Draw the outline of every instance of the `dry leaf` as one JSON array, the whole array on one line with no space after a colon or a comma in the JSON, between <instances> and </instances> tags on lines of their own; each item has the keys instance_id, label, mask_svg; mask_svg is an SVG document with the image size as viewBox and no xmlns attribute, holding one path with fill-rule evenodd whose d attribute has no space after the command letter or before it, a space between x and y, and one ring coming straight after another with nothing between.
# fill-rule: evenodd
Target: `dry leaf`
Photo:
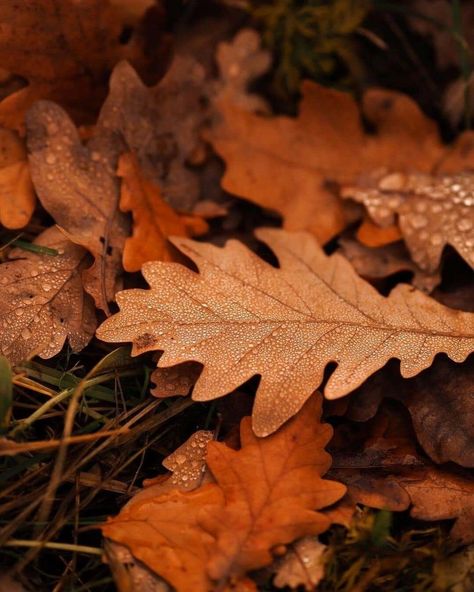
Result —
<instances>
[{"instance_id":1,"label":"dry leaf","mask_svg":"<svg viewBox=\"0 0 474 592\"><path fill-rule=\"evenodd\" d=\"M119 40L124 25L138 25L137 21L124 22L122 12L105 0L83 0L79 3L75 0L27 0L18 4L3 0L0 4L0 56L2 67L28 80L28 86L7 97L0 105L0 122L8 127L20 127L23 123L23 115L36 99L45 98L56 100L82 119L101 104L106 91L105 82L114 64L122 59L128 59L147 77L156 77L162 68L158 56L163 49L155 47L160 40L155 32L154 47L144 47L145 40L139 39L140 27L135 27L136 32L126 45ZM145 18L157 20L159 16L149 12Z\"/></svg>"},{"instance_id":2,"label":"dry leaf","mask_svg":"<svg viewBox=\"0 0 474 592\"><path fill-rule=\"evenodd\" d=\"M177 264L156 262L144 265L143 272L152 290L128 290L116 295L121 312L105 321L97 331L98 337L109 342L132 341L134 354L152 350L165 350L157 365L164 367L195 360L205 366L192 393L195 400L209 400L227 394L256 374L262 375L253 411L254 430L261 436L271 433L296 412L322 381L324 371L329 361L338 363L325 388L326 398L333 399L348 394L393 357L401 360L401 376L410 377L430 366L436 353L444 351L455 361L462 362L472 350L474 342L474 315L449 309L406 285L398 285L387 298L380 295L368 284L358 277L348 262L338 254L327 257L310 234L266 229L258 232L258 236L268 244L279 260L280 268L276 269L259 258L237 241L230 241L222 248L178 238L173 243L199 267L199 275Z\"/></svg>"},{"instance_id":3,"label":"dry leaf","mask_svg":"<svg viewBox=\"0 0 474 592\"><path fill-rule=\"evenodd\" d=\"M202 105L204 70L192 57L175 59L166 75L160 82L153 92L144 85L132 67L125 61L116 66L110 80L110 92L102 108L98 124L102 128L120 136L128 150L134 153L146 178L158 185L165 200L175 208L184 211L190 211L199 197L199 180L195 173L185 165L188 160L201 143L198 133L207 112Z\"/></svg>"},{"instance_id":4,"label":"dry leaf","mask_svg":"<svg viewBox=\"0 0 474 592\"><path fill-rule=\"evenodd\" d=\"M117 174L122 178L120 204L120 209L124 212L132 211L134 221L132 237L126 239L123 255L123 265L125 270L130 272L139 271L144 262L159 260L173 260L174 258L167 240L168 236L192 236L205 233L209 227L202 218L179 215L162 199L159 187L144 177L133 154L127 153L120 156Z\"/></svg>"},{"instance_id":5,"label":"dry leaf","mask_svg":"<svg viewBox=\"0 0 474 592\"><path fill-rule=\"evenodd\" d=\"M172 485L182 491L192 490L201 485L206 467L207 443L213 440L214 432L207 430L199 430L194 433L183 444L162 461L163 466L173 473L169 480Z\"/></svg>"},{"instance_id":6,"label":"dry leaf","mask_svg":"<svg viewBox=\"0 0 474 592\"><path fill-rule=\"evenodd\" d=\"M284 227L290 230L306 229L313 233L321 243L328 241L344 228L346 220L343 205L328 183L352 184L356 182L361 174L383 167L390 166L397 170L429 172L442 154L442 148L435 124L426 118L408 97L390 91L368 90L363 99L363 114L376 128L376 134L367 134L362 125L358 107L350 95L308 82L302 88L303 96L298 117L262 117L237 107L227 95L219 96L215 102L217 113L210 139L215 150L226 162L227 168L222 182L225 190L280 213L284 219Z\"/></svg>"},{"instance_id":7,"label":"dry leaf","mask_svg":"<svg viewBox=\"0 0 474 592\"><path fill-rule=\"evenodd\" d=\"M357 231L357 237L360 242L368 247L380 247L397 241L403 238L397 225L395 224L389 226L381 227L376 225L367 214L365 214L362 222Z\"/></svg>"},{"instance_id":8,"label":"dry leaf","mask_svg":"<svg viewBox=\"0 0 474 592\"><path fill-rule=\"evenodd\" d=\"M15 249L10 253L10 257L16 259L0 265L0 314L2 333L0 342L2 354L15 364L36 355L47 359L59 353L67 337L73 351L78 351L87 345L94 333L96 323L93 305L83 290L81 279L81 272L87 262L87 254L85 250L71 243L57 228L53 227L45 231L35 240L34 244L57 250L57 256L41 254Z\"/></svg>"},{"instance_id":9,"label":"dry leaf","mask_svg":"<svg viewBox=\"0 0 474 592\"><path fill-rule=\"evenodd\" d=\"M387 368L371 377L347 399L349 405L345 416L356 421L366 421L375 415L380 404L384 398L395 399L403 403L410 413L418 440L425 451L435 463L442 464L450 461L466 467L474 467L474 357L470 356L461 366L441 357L436 359L432 367L410 380L402 380L394 368Z\"/></svg>"},{"instance_id":10,"label":"dry leaf","mask_svg":"<svg viewBox=\"0 0 474 592\"><path fill-rule=\"evenodd\" d=\"M341 238L339 241L341 253L348 259L358 273L366 279L384 278L402 271L409 271L413 274L413 278L412 282L415 287L425 292L430 293L440 282L440 277L438 273L429 274L424 272L415 264L410 260L408 252L403 243L399 242L379 247L371 248L354 240L347 238Z\"/></svg>"},{"instance_id":11,"label":"dry leaf","mask_svg":"<svg viewBox=\"0 0 474 592\"><path fill-rule=\"evenodd\" d=\"M324 570L323 555L327 546L323 544L315 537L307 536L296 542L279 563L276 568L276 575L273 581L274 585L280 588L289 587L293 590L302 585L308 591L315 590L315 588L324 576Z\"/></svg>"},{"instance_id":12,"label":"dry leaf","mask_svg":"<svg viewBox=\"0 0 474 592\"><path fill-rule=\"evenodd\" d=\"M272 58L270 51L261 49L261 41L259 33L252 29L244 28L237 33L231 42L219 42L216 53L216 59L220 75L216 90L221 100L224 95L231 100L235 105L248 111L268 112L269 108L265 100L258 95L249 93L248 88L250 83L267 72L271 65Z\"/></svg>"},{"instance_id":13,"label":"dry leaf","mask_svg":"<svg viewBox=\"0 0 474 592\"><path fill-rule=\"evenodd\" d=\"M185 363L165 368L156 368L151 375L150 380L156 384L151 390L151 394L157 397L162 398L174 396L187 396L190 392L196 381L202 369L200 365L193 362L185 362Z\"/></svg>"},{"instance_id":14,"label":"dry leaf","mask_svg":"<svg viewBox=\"0 0 474 592\"><path fill-rule=\"evenodd\" d=\"M84 273L85 288L93 297L98 307L108 311L107 302L113 299L117 285L117 275L121 268L122 251L127 233L126 217L118 210L119 193L118 180L114 174L119 147L113 135L100 134L93 137L86 147L81 143L77 129L64 111L56 104L42 100L31 108L26 118L29 156L32 178L41 203L71 240L89 250L95 256L95 264Z\"/></svg>"},{"instance_id":15,"label":"dry leaf","mask_svg":"<svg viewBox=\"0 0 474 592\"><path fill-rule=\"evenodd\" d=\"M403 236L414 260L420 268L433 273L439 266L441 255L444 247L449 243L474 268L474 192L472 188L474 174L470 173L436 176L417 174L408 174L392 173L383 177L374 185L346 187L342 194L364 204L373 220L381 226L393 224L396 215Z\"/></svg>"},{"instance_id":16,"label":"dry leaf","mask_svg":"<svg viewBox=\"0 0 474 592\"><path fill-rule=\"evenodd\" d=\"M155 498L129 503L116 518L110 519L102 528L105 536L128 546L134 556L163 577L179 591L205 592L215 588L212 581L224 587L226 582L242 578L249 571L269 564L272 560L271 550L275 545L288 543L307 534L316 534L326 529L331 522L324 515L315 511L333 503L343 495L345 490L340 484L320 479L330 466L330 457L323 450L333 431L329 426L320 424L321 397L313 397L296 417L275 434L261 440L253 434L249 418L244 418L241 425L241 450L235 451L218 442L208 443L207 464L216 480L216 484L209 484L187 493L175 491Z\"/></svg>"},{"instance_id":17,"label":"dry leaf","mask_svg":"<svg viewBox=\"0 0 474 592\"><path fill-rule=\"evenodd\" d=\"M350 496L357 502L373 507L395 511L405 510L411 505L411 516L430 521L453 519L457 520L450 534L452 538L466 543L474 541L472 526L474 518L474 482L467 474L438 468L419 454L415 446L406 417L396 412L395 408L385 408L369 423L358 428L353 424L346 426L340 424L338 430L344 430L333 441L331 450L335 461L329 475L347 484Z\"/></svg>"},{"instance_id":18,"label":"dry leaf","mask_svg":"<svg viewBox=\"0 0 474 592\"><path fill-rule=\"evenodd\" d=\"M3 226L14 229L25 227L32 215L36 201L27 161L26 150L23 142L15 132L0 127L0 221Z\"/></svg>"}]
</instances>

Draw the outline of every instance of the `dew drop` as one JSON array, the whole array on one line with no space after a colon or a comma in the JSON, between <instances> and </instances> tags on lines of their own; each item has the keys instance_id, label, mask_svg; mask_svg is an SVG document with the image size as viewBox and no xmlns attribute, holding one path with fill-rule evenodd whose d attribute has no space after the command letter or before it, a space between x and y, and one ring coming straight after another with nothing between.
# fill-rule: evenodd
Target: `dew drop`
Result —
<instances>
[{"instance_id":1,"label":"dew drop","mask_svg":"<svg viewBox=\"0 0 474 592\"><path fill-rule=\"evenodd\" d=\"M53 154L51 153L47 154L47 155L45 159L47 164L51 165L55 164L56 160L56 156Z\"/></svg>"},{"instance_id":2,"label":"dew drop","mask_svg":"<svg viewBox=\"0 0 474 592\"><path fill-rule=\"evenodd\" d=\"M25 328L21 333L21 337L25 340L29 339L31 336L31 331L27 328Z\"/></svg>"},{"instance_id":3,"label":"dew drop","mask_svg":"<svg viewBox=\"0 0 474 592\"><path fill-rule=\"evenodd\" d=\"M441 235L437 234L433 234L430 239L431 244L434 246L438 246L442 243L442 239Z\"/></svg>"},{"instance_id":4,"label":"dew drop","mask_svg":"<svg viewBox=\"0 0 474 592\"><path fill-rule=\"evenodd\" d=\"M469 230L473 227L472 221L467 218L462 218L464 219L460 219L457 223L457 227L460 231L464 232Z\"/></svg>"},{"instance_id":5,"label":"dew drop","mask_svg":"<svg viewBox=\"0 0 474 592\"><path fill-rule=\"evenodd\" d=\"M42 289L46 292L49 292L51 289L51 285L46 283L42 285Z\"/></svg>"},{"instance_id":6,"label":"dew drop","mask_svg":"<svg viewBox=\"0 0 474 592\"><path fill-rule=\"evenodd\" d=\"M426 217L420 214L416 215L413 215L410 220L412 225L415 229L419 229L425 227L428 223L428 221Z\"/></svg>"}]
</instances>

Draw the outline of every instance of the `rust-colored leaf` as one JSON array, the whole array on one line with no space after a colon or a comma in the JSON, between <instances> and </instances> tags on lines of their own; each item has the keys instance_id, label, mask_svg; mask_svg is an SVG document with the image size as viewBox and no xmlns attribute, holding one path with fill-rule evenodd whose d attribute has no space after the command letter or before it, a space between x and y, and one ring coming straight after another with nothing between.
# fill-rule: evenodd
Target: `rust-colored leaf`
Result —
<instances>
[{"instance_id":1,"label":"rust-colored leaf","mask_svg":"<svg viewBox=\"0 0 474 592\"><path fill-rule=\"evenodd\" d=\"M77 129L64 111L56 104L41 100L32 107L27 116L27 135L32 178L41 203L71 240L89 250L96 257L92 267L84 272L85 288L93 297L98 307L108 310L107 302L113 300L117 285L117 275L121 268L122 250L128 230L125 217L118 209L119 187L115 172L116 161L120 147L113 136L100 133L92 138L86 146L81 143Z\"/></svg>"},{"instance_id":2,"label":"rust-colored leaf","mask_svg":"<svg viewBox=\"0 0 474 592\"><path fill-rule=\"evenodd\" d=\"M156 368L151 375L150 379L155 385L151 390L152 394L157 397L162 398L174 396L187 396L190 392L196 381L202 369L200 365L193 362L186 362L175 366L163 368Z\"/></svg>"},{"instance_id":3,"label":"rust-colored leaf","mask_svg":"<svg viewBox=\"0 0 474 592\"><path fill-rule=\"evenodd\" d=\"M302 585L308 591L315 590L315 588L324 576L324 569L323 554L327 547L323 544L315 537L307 536L296 542L289 550L276 567L276 573L273 584L280 588L290 587L293 591Z\"/></svg>"},{"instance_id":4,"label":"rust-colored leaf","mask_svg":"<svg viewBox=\"0 0 474 592\"><path fill-rule=\"evenodd\" d=\"M162 68L158 56L163 47L159 47L161 39L157 36L155 48L148 47L145 54L137 14L124 16L123 11L106 0L26 0L21 3L4 0L0 3L0 58L2 67L28 80L28 86L14 93L0 103L0 122L8 127L22 127L23 115L36 99L44 98L56 100L82 119L90 117L103 99L106 91L105 83L113 65L122 59L129 59L145 76L155 78ZM124 25L135 26L135 33L126 45L121 42L120 36ZM158 20L159 16L149 12L146 18Z\"/></svg>"},{"instance_id":5,"label":"rust-colored leaf","mask_svg":"<svg viewBox=\"0 0 474 592\"><path fill-rule=\"evenodd\" d=\"M462 362L472 350L474 342L474 315L449 309L407 285L398 285L387 298L380 295L368 284L358 277L348 262L338 254L327 257L310 234L265 229L257 235L268 244L279 260L280 268L276 269L256 256L237 241L230 241L222 248L178 238L173 242L199 266L199 274L173 263L149 263L142 270L152 290L128 290L116 296L121 312L107 320L98 330L98 337L107 341L132 341L134 354L152 350L165 350L158 364L164 367L187 361L197 361L205 366L192 393L195 400L210 400L228 393L256 374L263 376L257 391L253 415L254 429L258 435L267 435L296 413L322 380L328 362L338 363L325 386L326 398L333 399L348 394L392 358L399 358L402 377L413 376L429 366L438 352L444 351L455 361Z\"/></svg>"},{"instance_id":6,"label":"rust-colored leaf","mask_svg":"<svg viewBox=\"0 0 474 592\"><path fill-rule=\"evenodd\" d=\"M239 107L228 95L220 95L215 103L218 114L210 138L214 148L227 164L223 185L225 190L280 213L288 230L310 230L322 244L335 236L347 223L342 203L330 184L353 184L361 175L386 166L393 170L429 172L442 155L443 151L435 124L426 118L415 104L406 96L389 91L371 90L364 95L362 113L376 128L376 134L367 134L362 126L360 110L350 95L308 82L302 88L303 97L298 117L262 117Z\"/></svg>"},{"instance_id":7,"label":"rust-colored leaf","mask_svg":"<svg viewBox=\"0 0 474 592\"><path fill-rule=\"evenodd\" d=\"M159 187L145 177L140 170L137 160L130 152L122 155L119 160L118 174L122 179L120 203L120 209L124 212L132 211L134 220L132 236L126 240L123 254L123 265L125 270L130 272L139 271L144 262L159 260L174 260L173 255L167 240L168 236L190 236L206 233L208 226L204 220L197 217L179 215L162 199Z\"/></svg>"},{"instance_id":8,"label":"rust-colored leaf","mask_svg":"<svg viewBox=\"0 0 474 592\"><path fill-rule=\"evenodd\" d=\"M25 147L23 142L15 132L0 127L0 221L3 226L14 229L26 226L33 212L36 200L28 166Z\"/></svg>"},{"instance_id":9,"label":"rust-colored leaf","mask_svg":"<svg viewBox=\"0 0 474 592\"><path fill-rule=\"evenodd\" d=\"M358 428L353 424L347 426L341 425L337 430L343 430L343 434L337 434L331 449L334 457L334 465L329 475L347 484L350 495L354 501L373 507L399 511L404 510L411 506L411 515L422 520L436 520L457 519L450 534L452 538L467 543L474 541L472 525L474 518L474 481L464 472L437 467L417 451L405 415L398 414L395 409L383 409L370 423Z\"/></svg>"},{"instance_id":10,"label":"rust-colored leaf","mask_svg":"<svg viewBox=\"0 0 474 592\"><path fill-rule=\"evenodd\" d=\"M392 225L397 217L399 226L413 259L421 269L432 273L438 268L443 248L448 244L455 248L458 253L474 268L474 193L472 189L474 175L470 173L436 176L417 174L408 174L393 173L382 177L376 184L343 189L343 194L364 204L373 220L381 226Z\"/></svg>"},{"instance_id":11,"label":"rust-colored leaf","mask_svg":"<svg viewBox=\"0 0 474 592\"><path fill-rule=\"evenodd\" d=\"M67 337L73 351L78 351L87 345L93 335L96 324L93 304L83 290L81 279L81 273L86 263L87 253L84 249L71 243L57 228L53 227L43 232L33 243L39 246L47 247L59 251L56 256L14 249L10 254L12 260L0 265L0 322L2 329L0 344L1 352L13 363L17 363L36 355L47 359L59 353Z\"/></svg>"},{"instance_id":12,"label":"rust-colored leaf","mask_svg":"<svg viewBox=\"0 0 474 592\"><path fill-rule=\"evenodd\" d=\"M333 430L320 422L321 397L316 395L304 407L300 413L275 434L265 439L256 438L251 428L250 417L241 422L241 449L236 451L219 442L208 443L207 464L217 482L186 493L174 491L155 498L131 501L116 518L110 519L102 528L105 535L115 541L127 545L135 557L162 576L179 591L207 592L218 584L222 587L231 580L239 582L249 570L260 568L272 562L271 548L279 544L285 544L308 534L316 534L328 528L330 520L317 511L337 501L345 492L343 485L320 478L330 466L330 458L324 450Z\"/></svg>"}]
</instances>

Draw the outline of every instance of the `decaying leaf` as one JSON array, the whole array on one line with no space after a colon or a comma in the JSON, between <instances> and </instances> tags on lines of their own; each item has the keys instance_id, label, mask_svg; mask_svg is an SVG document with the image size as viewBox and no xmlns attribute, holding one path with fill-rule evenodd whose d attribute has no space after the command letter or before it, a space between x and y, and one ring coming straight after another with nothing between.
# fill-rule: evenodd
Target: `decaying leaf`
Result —
<instances>
[{"instance_id":1,"label":"decaying leaf","mask_svg":"<svg viewBox=\"0 0 474 592\"><path fill-rule=\"evenodd\" d=\"M45 231L35 240L34 244L57 250L58 254L54 256L15 249L9 254L13 260L0 265L0 321L2 328L1 343L1 352L14 364L36 355L47 359L59 353L67 337L73 351L78 351L87 345L94 333L96 323L93 305L83 290L81 279L81 272L87 261L87 252L82 248L71 243L57 228L53 227Z\"/></svg>"},{"instance_id":2,"label":"decaying leaf","mask_svg":"<svg viewBox=\"0 0 474 592\"><path fill-rule=\"evenodd\" d=\"M249 417L241 422L241 449L236 451L219 442L208 443L207 464L217 482L186 493L174 491L155 498L131 501L116 518L110 519L102 528L105 536L128 546L134 556L163 577L179 591L205 592L229 581L241 579L247 571L265 566L272 561L271 549L276 545L288 543L300 537L325 531L330 522L324 515L316 511L337 501L346 490L338 483L320 479L330 466L330 457L323 450L332 433L330 426L320 424L321 398L314 396L304 407L300 413L275 434L265 439L258 439L252 431Z\"/></svg>"},{"instance_id":3,"label":"decaying leaf","mask_svg":"<svg viewBox=\"0 0 474 592\"><path fill-rule=\"evenodd\" d=\"M448 244L455 248L458 253L474 268L474 192L472 188L474 178L474 174L465 172L464 174L435 176L419 174L407 174L393 173L384 176L371 186L347 187L342 194L364 204L370 215L377 224L384 226L393 224L396 215L403 236L414 260L420 268L432 273L438 268L443 248Z\"/></svg>"},{"instance_id":4,"label":"decaying leaf","mask_svg":"<svg viewBox=\"0 0 474 592\"><path fill-rule=\"evenodd\" d=\"M202 369L200 365L193 362L186 362L175 366L163 368L156 368L151 375L150 380L156 385L151 389L151 393L155 396L161 398L175 396L187 396L190 392L196 381Z\"/></svg>"},{"instance_id":5,"label":"decaying leaf","mask_svg":"<svg viewBox=\"0 0 474 592\"><path fill-rule=\"evenodd\" d=\"M116 161L120 147L112 135L99 134L93 137L86 147L81 143L77 129L64 111L56 104L46 101L39 101L30 110L26 118L30 166L32 178L41 203L71 240L89 250L96 259L92 267L84 272L85 288L93 297L98 307L108 311L107 303L113 299L117 285L117 274L121 267L122 250L128 230L125 216L118 210L119 187L115 172Z\"/></svg>"},{"instance_id":6,"label":"decaying leaf","mask_svg":"<svg viewBox=\"0 0 474 592\"><path fill-rule=\"evenodd\" d=\"M33 212L36 200L28 166L25 147L23 142L15 132L0 127L0 223L7 228L21 228L26 226Z\"/></svg>"},{"instance_id":7,"label":"decaying leaf","mask_svg":"<svg viewBox=\"0 0 474 592\"><path fill-rule=\"evenodd\" d=\"M144 85L135 71L126 61L116 66L110 80L110 92L101 110L98 126L121 137L127 149L135 154L141 169L146 178L160 187L163 198L174 208L184 211L191 211L199 196L199 180L192 170L185 166L188 160L201 143L198 133L203 124L203 119L207 113L202 105L204 70L192 57L177 57L164 77L152 92Z\"/></svg>"},{"instance_id":8,"label":"decaying leaf","mask_svg":"<svg viewBox=\"0 0 474 592\"><path fill-rule=\"evenodd\" d=\"M280 588L289 587L293 590L302 585L308 591L315 590L315 588L324 576L323 554L327 546L323 544L315 537L307 536L296 542L289 550L276 567L276 575L272 583Z\"/></svg>"},{"instance_id":9,"label":"decaying leaf","mask_svg":"<svg viewBox=\"0 0 474 592\"><path fill-rule=\"evenodd\" d=\"M460 363L472 350L474 342L474 315L449 309L406 285L398 285L387 298L380 295L368 284L358 277L348 262L338 254L327 257L310 234L266 229L258 232L258 236L268 244L279 260L280 268L276 269L256 256L237 241L230 241L222 248L178 238L173 243L199 267L199 275L174 263L152 263L144 265L143 272L152 290L128 290L116 295L121 312L105 321L97 331L98 337L108 342L133 341L133 354L153 350L165 350L157 365L164 367L195 360L205 366L192 393L195 400L209 400L229 393L254 375L263 376L257 391L253 414L254 430L261 436L271 433L296 412L320 384L327 364L334 361L338 364L325 386L326 398L333 399L348 394L392 358L399 358L402 377L411 377L430 366L435 355L442 351Z\"/></svg>"},{"instance_id":10,"label":"decaying leaf","mask_svg":"<svg viewBox=\"0 0 474 592\"><path fill-rule=\"evenodd\" d=\"M367 279L384 278L396 273L403 271L408 271L413 274L413 278L412 282L415 287L423 291L428 293L432 291L436 285L440 283L440 277L438 273L429 274L422 271L410 258L406 248L401 242L394 243L372 248L348 238L340 238L339 243L341 248L341 252L349 261L353 266L359 275Z\"/></svg>"},{"instance_id":11,"label":"decaying leaf","mask_svg":"<svg viewBox=\"0 0 474 592\"><path fill-rule=\"evenodd\" d=\"M117 174L122 178L120 204L120 209L124 212L132 211L134 220L132 237L126 239L123 255L123 265L125 270L130 272L139 271L143 263L150 261L163 260L167 261L174 259L167 240L168 236L193 236L205 233L208 227L204 220L196 216L179 215L163 200L159 187L144 177L133 154L127 153L120 156Z\"/></svg>"},{"instance_id":12,"label":"decaying leaf","mask_svg":"<svg viewBox=\"0 0 474 592\"><path fill-rule=\"evenodd\" d=\"M330 475L346 484L350 495L354 501L373 507L399 511L407 509L411 506L411 515L422 520L439 520L456 519L450 536L466 544L474 540L472 525L474 518L474 481L464 472L438 468L426 458L419 454L414 444L405 415L400 415L393 409L383 409L372 421L358 429L353 423L348 427L341 425L338 429L343 430L342 441L337 433L331 449L335 461ZM339 442L345 443L339 450Z\"/></svg>"},{"instance_id":13,"label":"decaying leaf","mask_svg":"<svg viewBox=\"0 0 474 592\"><path fill-rule=\"evenodd\" d=\"M288 230L310 230L322 244L335 236L347 223L342 203L330 184L354 184L362 174L387 166L399 171L428 173L444 152L435 124L426 118L411 99L398 93L371 89L364 95L362 113L376 128L376 134L366 133L361 122L361 115L353 98L348 94L307 82L302 87L303 96L298 117L262 117L239 107L226 95L219 96L215 102L217 114L210 137L213 147L226 163L226 172L222 182L225 190L280 213Z\"/></svg>"},{"instance_id":14,"label":"decaying leaf","mask_svg":"<svg viewBox=\"0 0 474 592\"><path fill-rule=\"evenodd\" d=\"M183 491L192 490L201 484L206 466L207 444L214 438L214 432L207 430L199 430L190 436L190 438L163 461L162 465L173 473L169 480L174 487Z\"/></svg>"},{"instance_id":15,"label":"decaying leaf","mask_svg":"<svg viewBox=\"0 0 474 592\"><path fill-rule=\"evenodd\" d=\"M148 46L145 53L138 26L128 43L121 42L120 35L125 24L136 25L138 21L136 16L127 15L128 22L124 20L124 14L107 0L83 0L79 3L74 0L27 0L18 4L3 0L0 4L0 58L2 67L28 80L27 86L3 100L0 106L0 122L8 127L20 127L23 122L23 115L35 100L42 98L52 99L66 106L76 115L83 118L85 113L94 111L103 99L106 91L106 80L114 64L122 59L128 59L144 74L153 78L160 74L161 66L158 56L160 48ZM147 18L158 18L149 12Z\"/></svg>"},{"instance_id":16,"label":"decaying leaf","mask_svg":"<svg viewBox=\"0 0 474 592\"><path fill-rule=\"evenodd\" d=\"M435 463L442 464L450 461L466 467L474 467L474 357L470 356L463 364L456 364L442 357L438 358L431 367L412 379L402 380L394 368L387 368L371 377L347 399L349 407L345 413L346 417L359 421L366 421L375 415L380 404L384 398L394 399L403 403L410 413L417 438L425 451Z\"/></svg>"}]
</instances>

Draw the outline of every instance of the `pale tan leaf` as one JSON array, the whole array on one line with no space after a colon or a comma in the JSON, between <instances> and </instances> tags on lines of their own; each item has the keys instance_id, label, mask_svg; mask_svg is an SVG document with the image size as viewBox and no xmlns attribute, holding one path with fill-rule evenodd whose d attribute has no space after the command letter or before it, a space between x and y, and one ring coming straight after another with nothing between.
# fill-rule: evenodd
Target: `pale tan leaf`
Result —
<instances>
[{"instance_id":1,"label":"pale tan leaf","mask_svg":"<svg viewBox=\"0 0 474 592\"><path fill-rule=\"evenodd\" d=\"M348 187L343 190L343 195L354 199L364 204L373 220L381 226L392 225L396 216L403 236L414 260L420 268L428 272L433 272L438 268L443 248L449 243L474 268L474 192L472 188L474 178L474 174L465 172L461 174L436 176L417 174L407 174L394 173L382 177L375 186Z\"/></svg>"},{"instance_id":2,"label":"pale tan leaf","mask_svg":"<svg viewBox=\"0 0 474 592\"><path fill-rule=\"evenodd\" d=\"M324 570L323 555L327 546L321 543L317 537L307 536L296 542L288 551L276 567L276 575L272 583L280 588L289 587L294 590L301 586L310 591L314 589L324 576Z\"/></svg>"},{"instance_id":3,"label":"pale tan leaf","mask_svg":"<svg viewBox=\"0 0 474 592\"><path fill-rule=\"evenodd\" d=\"M16 259L0 265L0 323L2 330L0 341L1 352L13 363L17 363L36 355L49 358L57 354L68 338L73 351L78 351L87 345L93 335L96 324L93 304L84 292L81 280L81 273L87 261L87 252L82 248L71 243L57 228L53 227L45 231L35 240L34 244L58 250L57 256L35 253L15 249L9 256Z\"/></svg>"},{"instance_id":4,"label":"pale tan leaf","mask_svg":"<svg viewBox=\"0 0 474 592\"><path fill-rule=\"evenodd\" d=\"M207 443L213 440L214 435L214 431L204 430L199 430L193 434L178 448L171 454L164 459L162 463L164 467L173 472L169 480L174 487L183 490L190 490L194 489L201 484L206 466Z\"/></svg>"},{"instance_id":5,"label":"pale tan leaf","mask_svg":"<svg viewBox=\"0 0 474 592\"><path fill-rule=\"evenodd\" d=\"M321 383L324 371L329 361L338 364L325 386L326 398L333 399L348 394L393 357L401 360L401 374L405 377L413 376L430 365L438 352L444 351L455 361L463 361L474 347L474 315L449 309L407 285L398 285L387 298L380 295L357 275L347 261L338 254L327 257L310 234L265 229L257 235L268 244L279 260L280 268L276 269L256 256L237 241L230 241L222 248L178 238L175 243L199 268L199 275L177 264L156 262L145 265L142 271L152 290L128 290L117 295L121 312L106 321L98 330L98 337L109 342L132 341L134 354L152 350L165 350L158 366L163 367L193 360L205 365L193 391L194 400L209 400L229 393L254 375L262 376L257 392L253 414L254 430L261 436L269 434L300 409L304 402Z\"/></svg>"},{"instance_id":6,"label":"pale tan leaf","mask_svg":"<svg viewBox=\"0 0 474 592\"><path fill-rule=\"evenodd\" d=\"M184 396L188 395L195 383L202 369L200 365L193 362L187 362L174 366L163 368L156 368L151 375L150 380L156 384L150 391L154 396L161 398L176 396Z\"/></svg>"}]
</instances>

